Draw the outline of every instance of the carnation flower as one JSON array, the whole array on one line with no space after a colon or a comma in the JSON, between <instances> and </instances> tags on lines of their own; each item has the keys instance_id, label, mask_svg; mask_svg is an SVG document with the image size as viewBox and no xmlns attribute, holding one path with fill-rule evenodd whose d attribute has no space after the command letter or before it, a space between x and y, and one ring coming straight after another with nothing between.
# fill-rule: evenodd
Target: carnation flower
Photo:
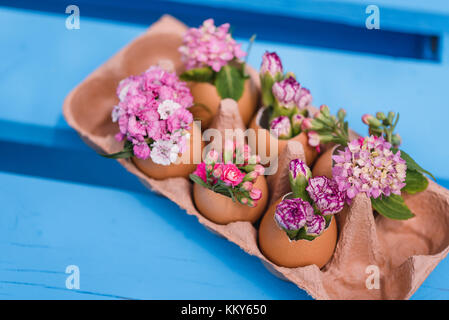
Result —
<instances>
[{"instance_id":1,"label":"carnation flower","mask_svg":"<svg viewBox=\"0 0 449 320\"><path fill-rule=\"evenodd\" d=\"M272 90L273 94L279 105L287 109L291 109L296 107L296 102L300 95L300 89L301 87L294 77L291 76L281 81L273 84Z\"/></svg>"},{"instance_id":2,"label":"carnation flower","mask_svg":"<svg viewBox=\"0 0 449 320\"><path fill-rule=\"evenodd\" d=\"M301 87L299 93L300 94L297 94L295 98L296 98L295 102L299 109L303 109L307 106L312 102L312 96L309 90L303 87Z\"/></svg>"},{"instance_id":3,"label":"carnation flower","mask_svg":"<svg viewBox=\"0 0 449 320\"><path fill-rule=\"evenodd\" d=\"M229 185L236 186L242 182L244 175L238 168L235 164L231 163L224 165L222 176L221 178L225 184Z\"/></svg>"},{"instance_id":4,"label":"carnation flower","mask_svg":"<svg viewBox=\"0 0 449 320\"><path fill-rule=\"evenodd\" d=\"M313 215L309 215L306 217L306 221L305 230L307 235L312 236L318 236L324 231L326 226L326 222L324 217L320 215L312 214Z\"/></svg>"},{"instance_id":5,"label":"carnation flower","mask_svg":"<svg viewBox=\"0 0 449 320\"><path fill-rule=\"evenodd\" d=\"M332 156L335 164L332 170L334 178L338 185L339 190L346 193L349 200L353 199L359 192L365 192L368 196L376 199L382 195L389 196L392 194L401 195L401 189L405 186L406 168L406 162L401 157L400 150L395 153L391 150L391 144L385 141L383 137L370 136L370 137L357 139L350 142L344 151L339 151L339 155Z\"/></svg>"},{"instance_id":6,"label":"carnation flower","mask_svg":"<svg viewBox=\"0 0 449 320\"><path fill-rule=\"evenodd\" d=\"M278 76L283 74L283 68L282 63L278 55L274 52L269 53L271 52L266 51L263 56L262 58L262 62L260 70L261 75L267 74L267 73L274 78Z\"/></svg>"},{"instance_id":7,"label":"carnation flower","mask_svg":"<svg viewBox=\"0 0 449 320\"><path fill-rule=\"evenodd\" d=\"M241 44L237 44L229 32L230 25L227 23L216 28L213 18L203 21L203 25L198 28L190 28L183 37L183 44L179 49L187 70L201 67L210 66L213 70L217 72L230 61L234 59L240 59L247 54L241 49Z\"/></svg>"},{"instance_id":8,"label":"carnation flower","mask_svg":"<svg viewBox=\"0 0 449 320\"><path fill-rule=\"evenodd\" d=\"M303 200L299 198L293 199L285 199L278 204L276 208L275 215L275 220L279 226L286 230L298 230L305 226L307 217L309 215L313 215L314 213L313 207L308 202Z\"/></svg>"},{"instance_id":9,"label":"carnation flower","mask_svg":"<svg viewBox=\"0 0 449 320\"><path fill-rule=\"evenodd\" d=\"M193 105L193 98L186 83L179 80L175 73L170 73L157 66L153 66L140 75L128 77L120 82L116 92L120 102L113 109L111 114L113 122L118 122L120 133L115 135L118 142L125 138L132 143L132 150L135 157L142 159L151 158L155 163L168 165L176 161L180 153L186 151L189 136L188 131L193 120L192 114L187 109Z\"/></svg>"},{"instance_id":10,"label":"carnation flower","mask_svg":"<svg viewBox=\"0 0 449 320\"><path fill-rule=\"evenodd\" d=\"M287 139L291 137L292 128L291 127L290 119L286 116L279 116L271 121L270 126L270 132L275 136L278 138L283 139Z\"/></svg>"},{"instance_id":11,"label":"carnation flower","mask_svg":"<svg viewBox=\"0 0 449 320\"><path fill-rule=\"evenodd\" d=\"M339 212L343 209L345 201L345 194L339 191L338 186L336 182L324 176L318 176L309 179L309 183L306 189L310 197L316 205L318 209L322 215L326 215L335 214Z\"/></svg>"}]
</instances>

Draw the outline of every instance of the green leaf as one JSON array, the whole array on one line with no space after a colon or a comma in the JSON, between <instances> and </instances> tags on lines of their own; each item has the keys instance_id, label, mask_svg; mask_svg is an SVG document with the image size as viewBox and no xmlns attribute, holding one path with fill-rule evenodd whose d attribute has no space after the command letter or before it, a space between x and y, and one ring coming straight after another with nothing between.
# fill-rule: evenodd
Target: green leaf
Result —
<instances>
[{"instance_id":1,"label":"green leaf","mask_svg":"<svg viewBox=\"0 0 449 320\"><path fill-rule=\"evenodd\" d=\"M407 165L407 169L412 170L414 170L429 175L432 179L436 181L436 178L428 171L424 169L418 164L414 161L412 157L404 151L403 150L399 150L401 151L401 158L405 160Z\"/></svg>"},{"instance_id":2,"label":"green leaf","mask_svg":"<svg viewBox=\"0 0 449 320\"><path fill-rule=\"evenodd\" d=\"M212 84L214 83L215 73L210 67L203 67L201 68L196 68L188 70L184 72L180 75L180 79L184 81L203 82L211 83Z\"/></svg>"},{"instance_id":3,"label":"green leaf","mask_svg":"<svg viewBox=\"0 0 449 320\"><path fill-rule=\"evenodd\" d=\"M125 158L130 158L134 156L133 149L133 144L131 141L127 140L126 139L123 150L116 153L110 154L99 154L102 156L106 158L114 159Z\"/></svg>"},{"instance_id":4,"label":"green leaf","mask_svg":"<svg viewBox=\"0 0 449 320\"><path fill-rule=\"evenodd\" d=\"M204 187L209 189L208 183L207 185L200 177L195 174L190 174L189 177L193 182L198 184Z\"/></svg>"},{"instance_id":5,"label":"green leaf","mask_svg":"<svg viewBox=\"0 0 449 320\"><path fill-rule=\"evenodd\" d=\"M237 102L243 94L245 80L244 76L235 66L229 65L225 65L220 70L217 75L214 83L218 93L222 99L229 98L233 99Z\"/></svg>"},{"instance_id":6,"label":"green leaf","mask_svg":"<svg viewBox=\"0 0 449 320\"><path fill-rule=\"evenodd\" d=\"M414 194L418 192L424 191L427 187L428 185L428 181L423 174L417 171L407 169L406 173L406 177L405 181L406 185L402 190L410 194Z\"/></svg>"},{"instance_id":7,"label":"green leaf","mask_svg":"<svg viewBox=\"0 0 449 320\"><path fill-rule=\"evenodd\" d=\"M372 206L378 213L388 218L396 220L406 220L414 217L414 215L407 206L404 201L402 197L394 194L393 194L388 197L379 198L375 199L371 199Z\"/></svg>"}]
</instances>

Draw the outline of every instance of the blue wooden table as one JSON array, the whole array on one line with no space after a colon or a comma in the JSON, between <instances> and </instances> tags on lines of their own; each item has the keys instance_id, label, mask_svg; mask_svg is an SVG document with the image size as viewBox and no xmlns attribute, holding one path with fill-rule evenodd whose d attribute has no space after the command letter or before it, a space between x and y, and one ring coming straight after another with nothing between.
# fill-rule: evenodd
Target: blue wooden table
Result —
<instances>
[{"instance_id":1,"label":"blue wooden table","mask_svg":"<svg viewBox=\"0 0 449 320\"><path fill-rule=\"evenodd\" d=\"M311 89L316 105L325 103L335 110L343 106L348 110L350 126L361 133L365 130L360 120L362 113L393 109L402 113L399 129L404 141L404 148L437 176L440 184L449 187L449 177L447 132L449 113L449 6L443 1L431 1L424 6L420 2L398 1L392 6L386 1L376 1L381 9L381 34L366 36L364 10L369 1L329 1L318 6L316 1L278 1L274 7L269 1L251 2L239 6L236 1L157 1L151 6L149 2L137 1L120 5L115 1L77 1L81 11L81 29L68 31L65 27L65 2L48 0L37 3L22 1L0 1L0 54L0 298L54 299L309 299L308 295L294 285L275 278L262 265L259 260L247 255L236 246L212 234L168 200L150 192L115 162L101 158L84 144L63 119L61 108L63 99L73 87L127 43L140 34L165 11L174 14L192 26L210 16L225 22L224 12L231 12L236 37L246 45L248 36L253 31L259 34L248 61L257 68L264 50L276 50L283 59L285 68L295 72L302 83ZM449 299L449 263L444 259L416 293L414 299ZM74 264L80 269L80 289L67 289L65 268ZM288 40L277 27L284 18L292 23ZM256 21L268 15L274 24L269 29ZM254 26L243 23L248 12L254 13ZM429 53L428 41L436 41L437 47ZM304 25L303 37L294 37Z\"/></svg>"}]
</instances>

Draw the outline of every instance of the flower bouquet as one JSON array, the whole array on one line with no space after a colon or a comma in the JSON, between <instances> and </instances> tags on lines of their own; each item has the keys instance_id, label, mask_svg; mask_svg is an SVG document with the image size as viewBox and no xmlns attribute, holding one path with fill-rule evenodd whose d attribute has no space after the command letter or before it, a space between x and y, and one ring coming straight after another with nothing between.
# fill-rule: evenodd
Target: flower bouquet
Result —
<instances>
[{"instance_id":1,"label":"flower bouquet","mask_svg":"<svg viewBox=\"0 0 449 320\"><path fill-rule=\"evenodd\" d=\"M112 109L112 121L118 123L119 131L115 136L118 142L125 140L123 150L105 156L109 158L132 158L137 167L149 176L158 179L180 176L187 177L194 169L194 155L193 144L190 140L194 130L193 117L189 110L193 103L193 98L185 82L181 82L175 74L167 71L158 66L153 66L140 75L129 77L119 82L117 93L120 102ZM199 129L196 129L195 137L200 138Z\"/></svg>"},{"instance_id":2,"label":"flower bouquet","mask_svg":"<svg viewBox=\"0 0 449 320\"><path fill-rule=\"evenodd\" d=\"M229 32L230 25L226 23L220 26L214 26L214 19L206 19L199 28L191 28L183 35L183 42L179 49L186 69L180 76L182 80L188 81L193 95L195 104L191 111L196 118L202 121L202 128L208 128L217 112L221 99L230 98L238 102L239 109L243 122L247 125L256 109L258 98L257 88L247 73L245 62L240 59L247 55L241 48L241 44L237 44Z\"/></svg>"},{"instance_id":3,"label":"flower bouquet","mask_svg":"<svg viewBox=\"0 0 449 320\"><path fill-rule=\"evenodd\" d=\"M317 150L308 144L306 135L302 131L302 123L309 115L308 107L312 101L312 97L309 90L302 86L296 80L293 73L288 73L284 75L281 61L278 55L274 52L266 52L263 56L260 70L261 90L263 107L257 112L249 127L255 130L256 140L250 140L253 149L257 150L257 154L270 155L273 161L282 152L289 141L301 143L304 149L307 163L311 165L317 155ZM277 148L277 152L270 153L272 148Z\"/></svg>"},{"instance_id":4,"label":"flower bouquet","mask_svg":"<svg viewBox=\"0 0 449 320\"><path fill-rule=\"evenodd\" d=\"M369 126L369 132L370 136L349 141L348 124L344 121L345 113L343 109L339 111L337 117L331 116L329 108L323 104L314 119L304 125L310 137L322 143L334 142L341 146L329 150L317 163L314 170L315 175L322 173L329 177L333 177L338 184L339 190L345 193L349 203L360 193L364 193L370 198L374 210L387 218L402 220L408 219L414 216L403 200L401 192L412 194L424 191L429 184L423 173L431 174L420 166L405 152L398 149L401 142L400 136L394 132L400 116L390 111L387 117L383 112L378 112L376 117L367 114L362 117L362 121ZM329 159L331 155L333 162Z\"/></svg>"},{"instance_id":5,"label":"flower bouquet","mask_svg":"<svg viewBox=\"0 0 449 320\"><path fill-rule=\"evenodd\" d=\"M336 182L324 176L312 177L312 172L304 162L298 159L293 159L289 165L289 178L292 192L285 195L270 206L261 223L259 230L259 243L262 253L269 259L280 266L293 268L316 264L320 269L328 262L334 251L337 238L337 230L336 223L332 217L343 209L345 197L338 189Z\"/></svg>"},{"instance_id":6,"label":"flower bouquet","mask_svg":"<svg viewBox=\"0 0 449 320\"><path fill-rule=\"evenodd\" d=\"M196 206L201 213L210 220L219 224L226 224L237 221L248 221L253 223L257 220L263 212L266 206L268 197L268 189L266 181L264 177L264 167L259 164L259 156L251 154L250 146L246 145L240 146L230 140L226 140L224 151L222 156L214 149L208 152L205 161L198 165L194 173L190 175L190 179L194 182L193 193L193 198Z\"/></svg>"}]
</instances>

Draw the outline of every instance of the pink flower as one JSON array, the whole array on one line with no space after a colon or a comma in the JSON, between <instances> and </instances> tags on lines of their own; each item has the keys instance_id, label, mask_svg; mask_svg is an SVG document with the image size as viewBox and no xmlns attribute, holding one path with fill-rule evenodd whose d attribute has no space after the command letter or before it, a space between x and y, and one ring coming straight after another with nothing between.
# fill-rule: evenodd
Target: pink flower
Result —
<instances>
[{"instance_id":1,"label":"pink flower","mask_svg":"<svg viewBox=\"0 0 449 320\"><path fill-rule=\"evenodd\" d=\"M134 144L133 149L134 154L137 158L145 160L149 158L150 156L150 149L147 143L145 142L139 142L136 144Z\"/></svg>"},{"instance_id":2,"label":"pink flower","mask_svg":"<svg viewBox=\"0 0 449 320\"><path fill-rule=\"evenodd\" d=\"M262 191L260 189L256 188L252 188L250 192L250 196L252 200L256 201L261 199L262 195Z\"/></svg>"},{"instance_id":3,"label":"pink flower","mask_svg":"<svg viewBox=\"0 0 449 320\"><path fill-rule=\"evenodd\" d=\"M324 176L318 176L309 179L309 183L306 189L310 197L314 202L322 215L326 215L335 214L339 212L343 209L345 201L345 194L339 191L337 183L333 180L329 179Z\"/></svg>"},{"instance_id":4,"label":"pink flower","mask_svg":"<svg viewBox=\"0 0 449 320\"><path fill-rule=\"evenodd\" d=\"M193 117L187 109L193 104L193 98L186 83L179 80L175 73L170 73L157 66L153 66L141 75L128 77L120 82L117 88L117 92L120 102L112 111L113 120L118 122L120 133L116 135L116 140L121 140L125 137L134 144L133 150L136 157L141 158L151 158L161 164L170 164L177 160L179 151L185 151L185 144L187 136L182 130L188 130L190 125L193 121ZM153 142L150 147L142 142L149 137Z\"/></svg>"},{"instance_id":5,"label":"pink flower","mask_svg":"<svg viewBox=\"0 0 449 320\"><path fill-rule=\"evenodd\" d=\"M242 183L242 188L246 191L251 191L253 188L253 183L249 181L246 181Z\"/></svg>"},{"instance_id":6,"label":"pink flower","mask_svg":"<svg viewBox=\"0 0 449 320\"><path fill-rule=\"evenodd\" d=\"M236 186L242 182L244 175L238 168L235 164L231 163L224 165L223 171L221 179L227 184L232 186Z\"/></svg>"},{"instance_id":7,"label":"pink flower","mask_svg":"<svg viewBox=\"0 0 449 320\"><path fill-rule=\"evenodd\" d=\"M273 84L272 90L273 94L279 105L285 108L290 109L294 108L296 105L296 101L300 95L300 89L301 87L294 77L291 76L281 81Z\"/></svg>"},{"instance_id":8,"label":"pink flower","mask_svg":"<svg viewBox=\"0 0 449 320\"><path fill-rule=\"evenodd\" d=\"M401 195L401 189L405 186L406 168L407 170L406 162L400 156L400 151L394 153L391 150L391 144L385 141L383 137L369 136L371 137L356 139L350 142L344 151L339 151L338 155L332 156L335 163L332 173L340 191L345 193L349 201L355 197L359 192L365 192L369 197L376 198L382 195L389 196L393 194Z\"/></svg>"},{"instance_id":9,"label":"pink flower","mask_svg":"<svg viewBox=\"0 0 449 320\"><path fill-rule=\"evenodd\" d=\"M240 59L247 54L241 50L241 45L236 43L229 32L229 24L224 24L218 27L215 26L213 18L203 21L203 25L198 28L190 28L183 37L183 44L179 49L187 70L194 68L198 68L206 66L210 66L213 70L217 72L230 61L234 59Z\"/></svg>"},{"instance_id":10,"label":"pink flower","mask_svg":"<svg viewBox=\"0 0 449 320\"><path fill-rule=\"evenodd\" d=\"M283 68L282 63L278 55L274 52L271 53L267 51L263 54L262 61L260 72L263 75L267 73L273 77L274 77L280 74L281 76L283 73Z\"/></svg>"},{"instance_id":11,"label":"pink flower","mask_svg":"<svg viewBox=\"0 0 449 320\"><path fill-rule=\"evenodd\" d=\"M318 147L320 144L320 138L318 133L314 131L310 131L306 134L308 134L308 144L313 147Z\"/></svg>"},{"instance_id":12,"label":"pink flower","mask_svg":"<svg viewBox=\"0 0 449 320\"><path fill-rule=\"evenodd\" d=\"M202 163L198 164L196 170L192 173L194 174L201 178L206 184L207 182L206 165L203 161Z\"/></svg>"}]
</instances>

